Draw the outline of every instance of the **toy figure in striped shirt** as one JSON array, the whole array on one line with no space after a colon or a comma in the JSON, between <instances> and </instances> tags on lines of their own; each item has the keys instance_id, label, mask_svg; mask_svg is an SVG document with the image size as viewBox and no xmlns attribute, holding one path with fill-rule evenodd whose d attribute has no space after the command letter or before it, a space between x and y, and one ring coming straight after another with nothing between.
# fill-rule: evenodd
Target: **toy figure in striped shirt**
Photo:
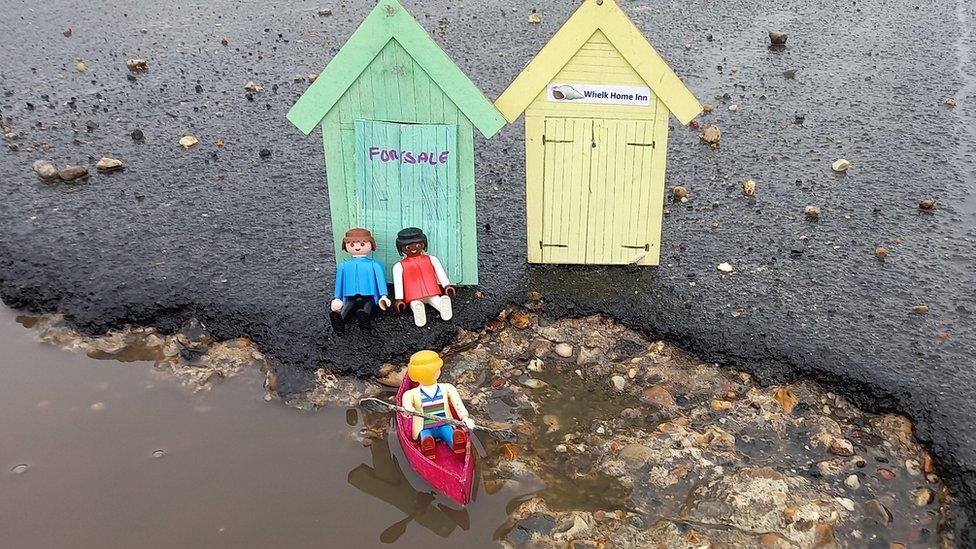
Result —
<instances>
[{"instance_id":1,"label":"toy figure in striped shirt","mask_svg":"<svg viewBox=\"0 0 976 549\"><path fill-rule=\"evenodd\" d=\"M406 409L440 417L455 419L463 422L470 429L474 428L475 423L468 415L457 390L452 384L437 383L444 362L435 351L419 351L411 356L407 369L408 377L420 385L404 393L402 400L403 405ZM436 445L438 440L448 445L458 456L464 453L469 434L445 422L433 419L413 417L412 439L420 441L421 452L430 459L436 458Z\"/></svg>"}]
</instances>

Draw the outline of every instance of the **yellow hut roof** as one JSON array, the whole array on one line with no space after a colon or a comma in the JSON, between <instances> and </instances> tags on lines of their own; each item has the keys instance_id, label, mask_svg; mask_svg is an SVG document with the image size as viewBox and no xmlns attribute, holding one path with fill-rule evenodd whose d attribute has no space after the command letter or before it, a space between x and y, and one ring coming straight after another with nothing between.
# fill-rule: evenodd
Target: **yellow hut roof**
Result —
<instances>
[{"instance_id":1,"label":"yellow hut roof","mask_svg":"<svg viewBox=\"0 0 976 549\"><path fill-rule=\"evenodd\" d=\"M632 67L682 124L687 124L701 112L702 108L700 103L614 0L585 0L583 4L564 24L495 102L496 107L511 124L516 120L595 32L601 31Z\"/></svg>"}]
</instances>

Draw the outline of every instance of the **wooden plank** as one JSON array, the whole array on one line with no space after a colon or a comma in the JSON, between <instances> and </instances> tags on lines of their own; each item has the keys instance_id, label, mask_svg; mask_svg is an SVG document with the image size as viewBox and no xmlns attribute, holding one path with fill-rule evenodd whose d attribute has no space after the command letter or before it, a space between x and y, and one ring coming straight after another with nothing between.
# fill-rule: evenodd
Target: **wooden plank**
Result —
<instances>
[{"instance_id":1,"label":"wooden plank","mask_svg":"<svg viewBox=\"0 0 976 549\"><path fill-rule=\"evenodd\" d=\"M327 120L323 127L323 150L326 158L335 158L335 162L327 162L325 168L328 185L329 202L335 258L341 257L341 249L340 242L346 230L350 227L352 222L349 216L349 207L342 148L342 140L330 136L341 136L336 120Z\"/></svg>"},{"instance_id":2,"label":"wooden plank","mask_svg":"<svg viewBox=\"0 0 976 549\"><path fill-rule=\"evenodd\" d=\"M634 162L639 159L640 147L633 145L637 140L637 122L630 120L616 122L619 127L618 136L621 145L618 149L618 157L621 163L620 175L623 185L616 199L617 214L614 230L614 263L623 264L630 263L637 254L632 248L627 248L636 240L644 239L634 232L634 222L640 218L640 209L633 204L640 189L640 181L635 175Z\"/></svg>"},{"instance_id":3,"label":"wooden plank","mask_svg":"<svg viewBox=\"0 0 976 549\"><path fill-rule=\"evenodd\" d=\"M545 130L545 119L539 116L530 115L525 118L526 168L526 193L525 200L526 206L527 262L532 263L540 263L544 260L540 245L543 237L543 224L544 208L543 204L544 188L544 150L543 137Z\"/></svg>"},{"instance_id":4,"label":"wooden plank","mask_svg":"<svg viewBox=\"0 0 976 549\"><path fill-rule=\"evenodd\" d=\"M605 261L603 252L604 248L603 240L606 233L606 223L607 213L606 200L608 180L608 154L609 150L607 126L606 121L597 119L594 122L594 133L596 146L593 150L593 160L591 168L590 187L590 198L588 208L588 236L585 262L589 264L601 264Z\"/></svg>"},{"instance_id":5,"label":"wooden plank","mask_svg":"<svg viewBox=\"0 0 976 549\"><path fill-rule=\"evenodd\" d=\"M662 103L658 108L658 116L655 122L653 135L656 145L653 155L650 177L650 199L647 206L648 216L648 240L650 244L650 249L639 265L658 265L660 261L662 223L666 181L665 181L668 134L668 112L666 106Z\"/></svg>"},{"instance_id":6,"label":"wooden plank","mask_svg":"<svg viewBox=\"0 0 976 549\"><path fill-rule=\"evenodd\" d=\"M568 206L565 216L567 220L566 227L566 232L563 239L568 247L562 255L562 262L568 263L577 262L581 252L585 250L585 236L586 217L580 214L584 204L588 203L588 193L589 171L586 165L590 156L588 135L586 129L592 124L586 119L568 119L567 124L571 125L567 135L574 142L567 146L571 153L568 159L569 169L568 179L570 186L566 191Z\"/></svg>"},{"instance_id":7,"label":"wooden plank","mask_svg":"<svg viewBox=\"0 0 976 549\"><path fill-rule=\"evenodd\" d=\"M460 257L461 274L455 283L461 285L475 285L479 283L478 262L478 251L476 193L474 151L474 125L462 114L458 116L456 149L458 158L454 175L459 189L457 198L460 215L458 244Z\"/></svg>"}]
</instances>

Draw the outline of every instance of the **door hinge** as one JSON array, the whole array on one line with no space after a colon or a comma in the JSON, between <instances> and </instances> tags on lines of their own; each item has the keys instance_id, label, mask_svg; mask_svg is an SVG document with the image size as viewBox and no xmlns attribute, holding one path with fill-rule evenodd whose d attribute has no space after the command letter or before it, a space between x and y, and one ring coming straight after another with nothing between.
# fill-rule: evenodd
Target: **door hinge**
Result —
<instances>
[{"instance_id":1,"label":"door hinge","mask_svg":"<svg viewBox=\"0 0 976 549\"><path fill-rule=\"evenodd\" d=\"M646 245L622 245L623 248L630 249L636 249L640 250L649 251L649 244L644 244Z\"/></svg>"}]
</instances>

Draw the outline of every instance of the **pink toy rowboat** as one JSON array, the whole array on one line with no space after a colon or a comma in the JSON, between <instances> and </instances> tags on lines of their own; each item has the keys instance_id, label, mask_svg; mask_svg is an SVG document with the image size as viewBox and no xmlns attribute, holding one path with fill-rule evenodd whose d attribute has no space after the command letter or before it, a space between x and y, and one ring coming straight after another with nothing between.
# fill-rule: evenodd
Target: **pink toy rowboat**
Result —
<instances>
[{"instance_id":1,"label":"pink toy rowboat","mask_svg":"<svg viewBox=\"0 0 976 549\"><path fill-rule=\"evenodd\" d=\"M419 443L412 439L412 427L413 417L406 417L402 414L396 413L396 427L399 442L408 461L417 474L435 489L459 504L466 505L470 500L473 486L474 458L470 436L463 456L458 456L445 444L438 441L436 459L430 460L421 453ZM396 397L396 405L402 406L403 394L418 384L405 375ZM458 417L452 406L450 410L452 417Z\"/></svg>"}]
</instances>

